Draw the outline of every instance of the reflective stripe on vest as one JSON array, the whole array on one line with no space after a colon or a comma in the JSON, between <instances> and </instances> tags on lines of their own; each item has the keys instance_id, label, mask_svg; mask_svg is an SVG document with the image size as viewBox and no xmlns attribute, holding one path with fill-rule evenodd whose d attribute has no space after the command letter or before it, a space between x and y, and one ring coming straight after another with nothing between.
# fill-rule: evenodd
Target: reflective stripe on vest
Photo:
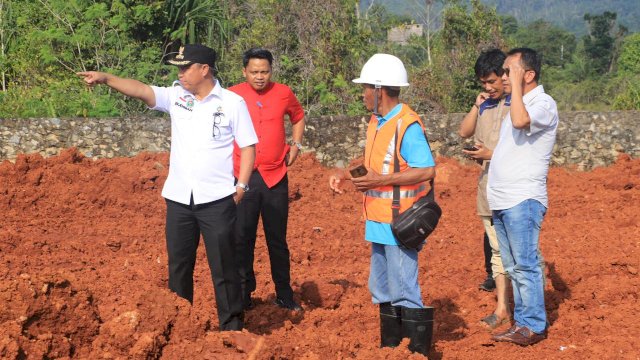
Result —
<instances>
[{"instance_id":1,"label":"reflective stripe on vest","mask_svg":"<svg viewBox=\"0 0 640 360\"><path fill-rule=\"evenodd\" d=\"M402 190L402 186L400 192L400 199L407 198L414 198L420 193L426 191L426 186L423 182L418 188L414 189L410 189ZM366 196L375 198L388 199L393 199L393 191L366 190Z\"/></svg>"},{"instance_id":2,"label":"reflective stripe on vest","mask_svg":"<svg viewBox=\"0 0 640 360\"><path fill-rule=\"evenodd\" d=\"M395 138L394 136L387 147L386 153L383 160L382 170L379 174L386 175L392 173L394 169L390 168L392 162L394 158L394 152L396 148ZM397 123L397 130L399 131L402 124L402 119L399 119Z\"/></svg>"}]
</instances>

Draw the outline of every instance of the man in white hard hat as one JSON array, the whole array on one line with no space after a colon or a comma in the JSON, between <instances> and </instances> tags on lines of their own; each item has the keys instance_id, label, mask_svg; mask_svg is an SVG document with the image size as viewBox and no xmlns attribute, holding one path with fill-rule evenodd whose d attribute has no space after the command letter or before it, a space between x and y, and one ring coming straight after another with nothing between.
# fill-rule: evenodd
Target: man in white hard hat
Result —
<instances>
[{"instance_id":1,"label":"man in white hard hat","mask_svg":"<svg viewBox=\"0 0 640 360\"><path fill-rule=\"evenodd\" d=\"M369 286L373 303L380 305L381 347L397 347L404 336L410 338L409 350L427 355L430 349L433 325L433 307L424 308L418 279L418 249L410 249L400 246L393 234L390 225L395 214L404 212L419 198L427 193L429 180L435 177L435 164L425 133L424 125L417 114L408 106L399 101L400 87L408 86L406 70L401 60L389 54L375 54L364 64L359 78L352 81L363 85L363 101L367 109L373 113L368 125L364 164L366 175L355 177L348 172L341 171L330 177L330 188L337 193L342 193L341 185L344 180L351 180L356 188L364 193L365 238L372 246ZM393 196L394 189L400 193L399 203Z\"/></svg>"}]
</instances>

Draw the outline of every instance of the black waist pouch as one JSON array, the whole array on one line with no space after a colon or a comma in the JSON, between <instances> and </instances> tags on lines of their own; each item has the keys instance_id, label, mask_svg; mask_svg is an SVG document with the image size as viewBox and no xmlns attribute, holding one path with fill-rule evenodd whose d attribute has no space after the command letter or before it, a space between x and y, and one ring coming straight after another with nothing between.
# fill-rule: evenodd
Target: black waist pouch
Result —
<instances>
[{"instance_id":1,"label":"black waist pouch","mask_svg":"<svg viewBox=\"0 0 640 360\"><path fill-rule=\"evenodd\" d=\"M392 232L400 244L404 247L411 249L417 249L435 229L438 223L442 213L440 206L433 200L431 192L431 197L428 195L422 197L415 202L412 207L395 217L391 225Z\"/></svg>"},{"instance_id":2,"label":"black waist pouch","mask_svg":"<svg viewBox=\"0 0 640 360\"><path fill-rule=\"evenodd\" d=\"M391 226L392 232L401 246L411 249L420 249L428 236L435 230L442 213L440 206L435 201L435 183L433 177L429 182L431 187L428 193L424 196L420 198L408 209L399 214L400 202L400 186L394 185L393 190L392 215L392 221ZM394 150L394 173L400 173L398 153ZM394 144L398 144L398 132L396 128Z\"/></svg>"}]
</instances>

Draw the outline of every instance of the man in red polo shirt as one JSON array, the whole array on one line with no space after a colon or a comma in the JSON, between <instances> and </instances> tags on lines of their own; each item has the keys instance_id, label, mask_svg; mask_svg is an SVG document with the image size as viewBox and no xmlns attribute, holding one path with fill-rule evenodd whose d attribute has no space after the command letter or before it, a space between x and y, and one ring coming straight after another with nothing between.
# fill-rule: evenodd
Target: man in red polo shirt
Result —
<instances>
[{"instance_id":1,"label":"man in red polo shirt","mask_svg":"<svg viewBox=\"0 0 640 360\"><path fill-rule=\"evenodd\" d=\"M256 281L253 266L257 227L261 215L270 258L271 272L276 291L276 304L281 307L300 312L302 307L294 301L292 289L290 285L290 255L286 240L288 212L288 186L287 167L293 164L299 153L304 130L304 111L296 97L288 86L271 81L273 56L267 49L254 48L245 52L243 58L243 72L246 82L228 88L245 99L259 141L256 145L256 157L253 170L248 184L237 184L247 190L242 201L238 205L236 228L237 254L240 267L244 306L247 310L252 307L251 293L256 289ZM292 124L292 140L289 146L286 142L284 122L286 114ZM234 154L234 172L237 178L239 172L240 149L236 147Z\"/></svg>"}]
</instances>

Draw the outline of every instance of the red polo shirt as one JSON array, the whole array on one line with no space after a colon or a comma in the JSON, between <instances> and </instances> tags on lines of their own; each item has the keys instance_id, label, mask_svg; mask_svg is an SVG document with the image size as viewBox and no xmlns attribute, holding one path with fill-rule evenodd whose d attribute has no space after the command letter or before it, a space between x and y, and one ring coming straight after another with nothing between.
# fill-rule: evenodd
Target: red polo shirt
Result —
<instances>
[{"instance_id":1,"label":"red polo shirt","mask_svg":"<svg viewBox=\"0 0 640 360\"><path fill-rule=\"evenodd\" d=\"M282 84L271 82L266 89L259 92L253 89L248 83L244 82L227 89L232 91L244 98L249 111L258 140L256 147L256 157L254 166L260 173L268 187L273 187L285 176L287 169L284 159L290 148L286 141L284 122L284 115L289 115L290 123L295 124L304 118L304 110L290 88ZM236 144L234 148L234 176L238 178L240 162L240 150Z\"/></svg>"}]
</instances>

